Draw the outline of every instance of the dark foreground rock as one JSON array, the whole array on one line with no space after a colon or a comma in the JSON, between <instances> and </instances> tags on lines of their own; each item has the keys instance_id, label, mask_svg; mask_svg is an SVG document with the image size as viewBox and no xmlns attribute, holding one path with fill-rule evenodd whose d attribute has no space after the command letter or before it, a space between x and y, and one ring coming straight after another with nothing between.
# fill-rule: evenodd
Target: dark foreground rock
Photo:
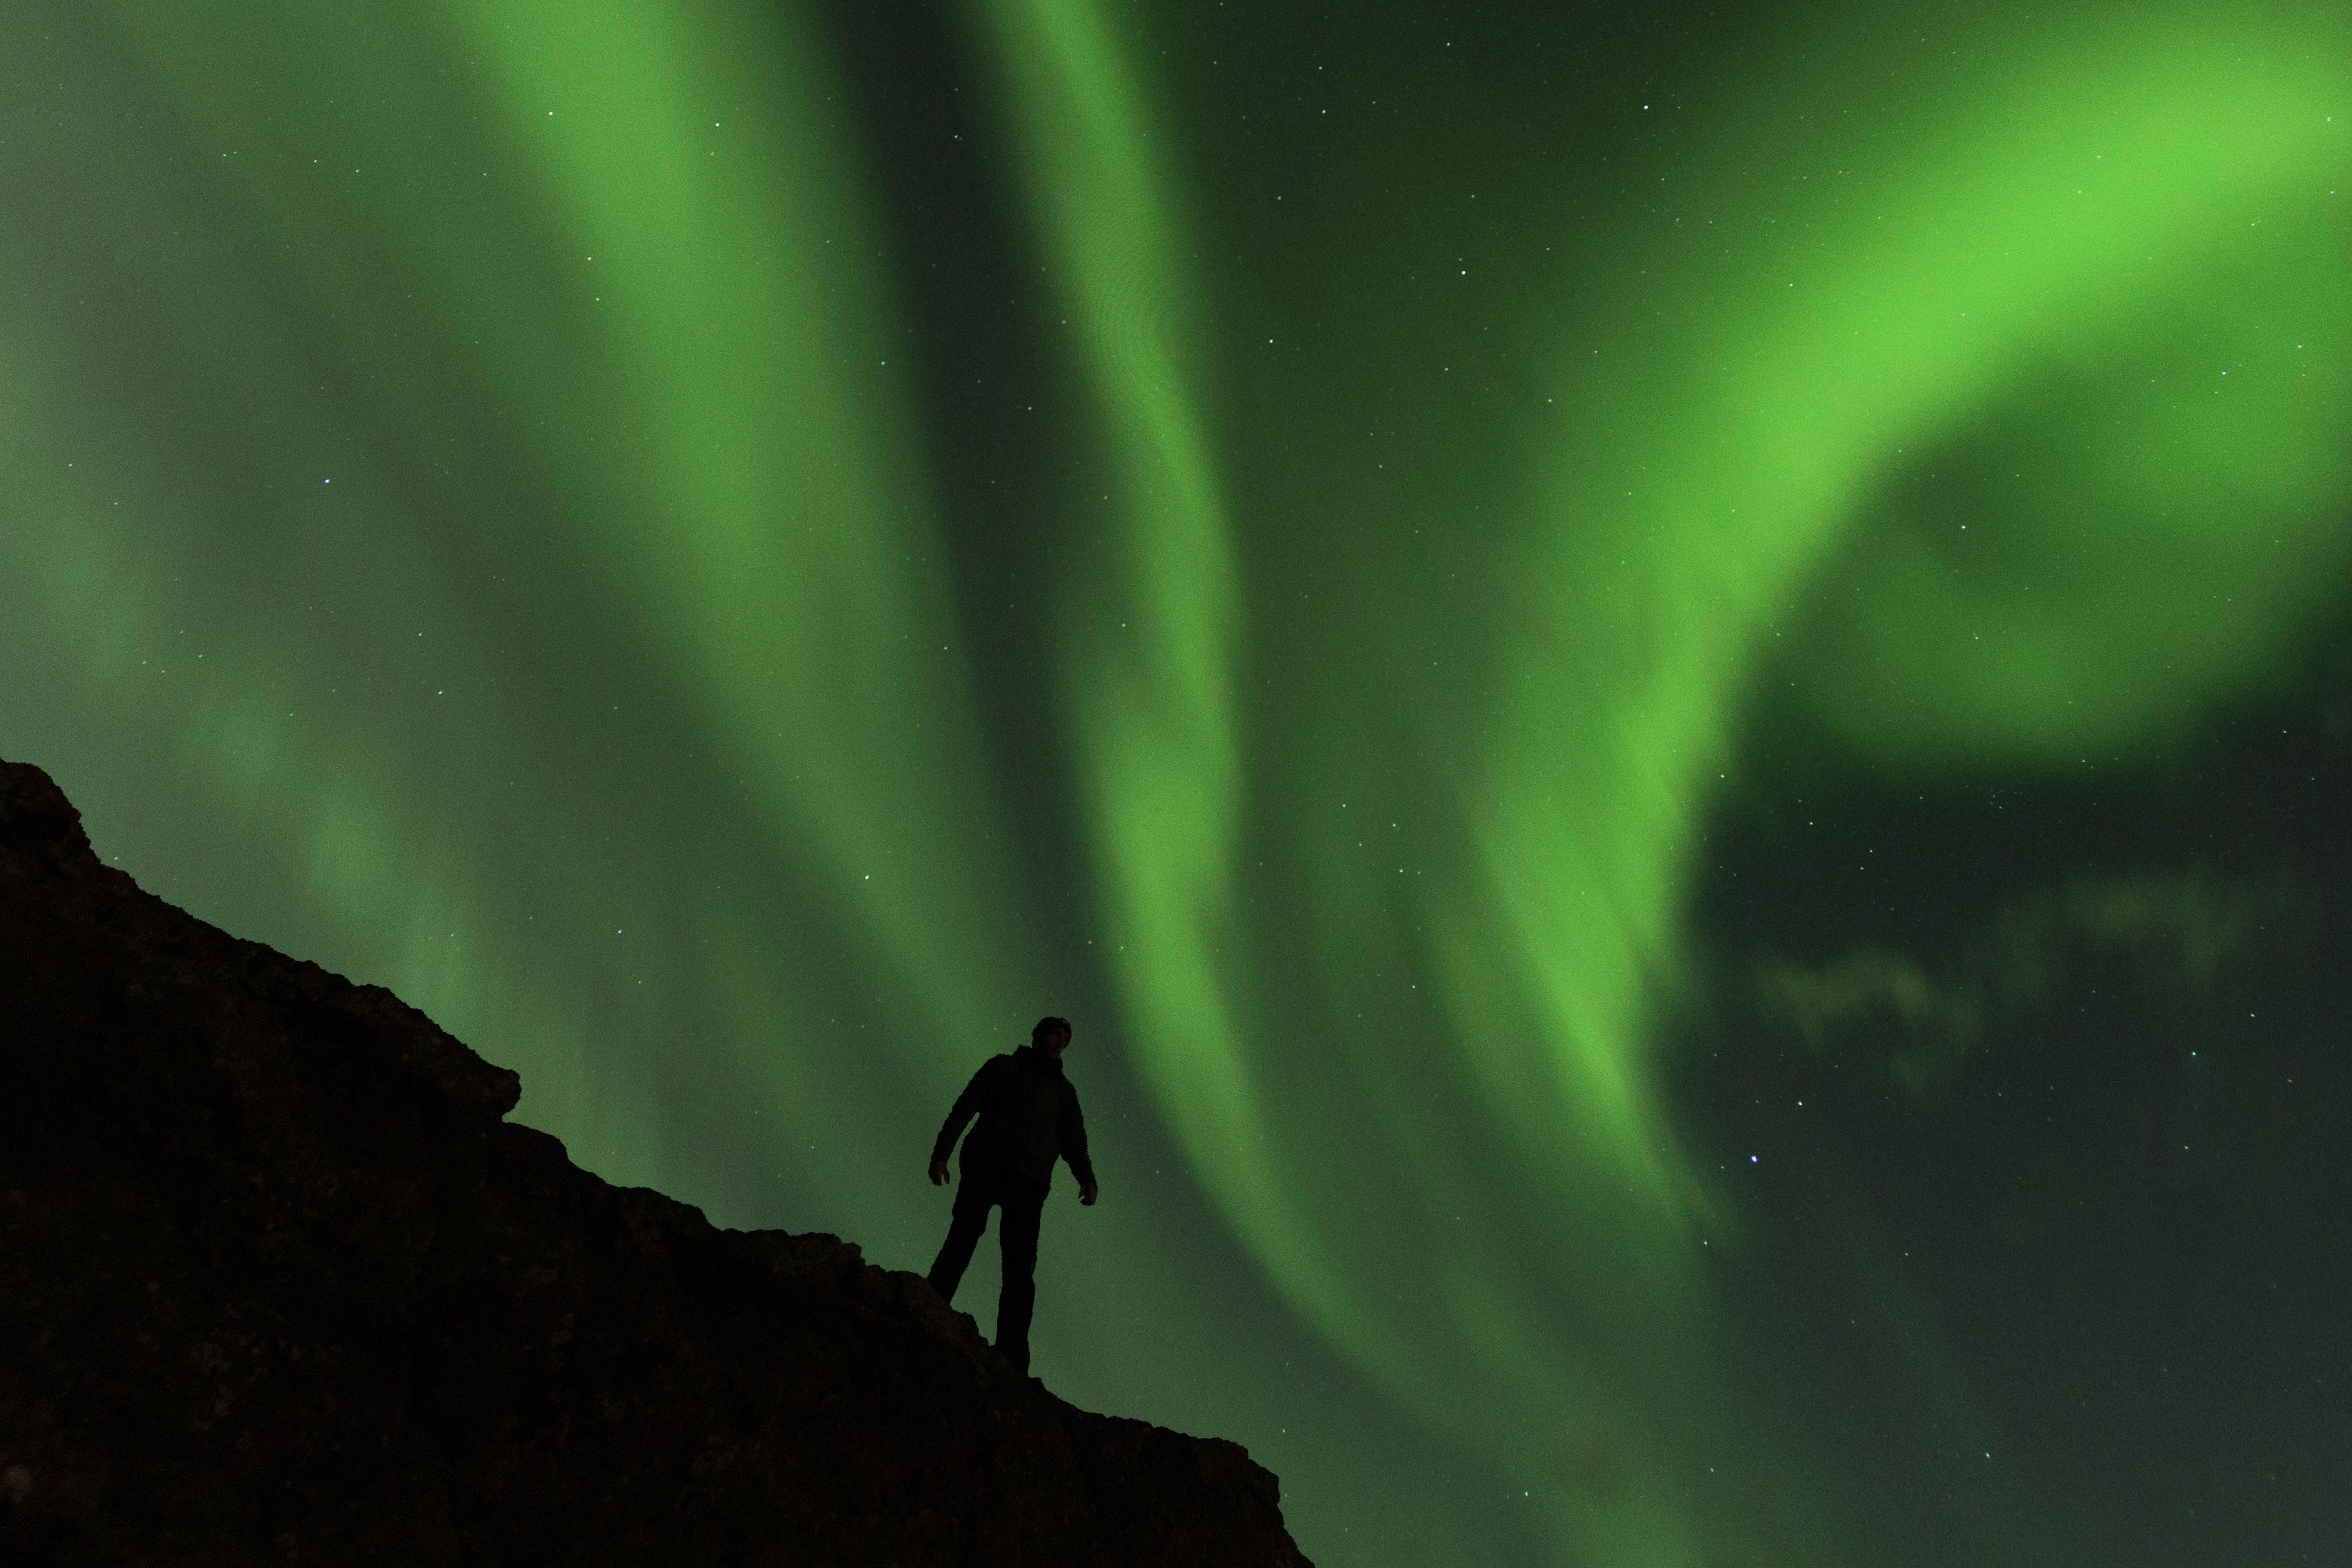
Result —
<instances>
[{"instance_id":1,"label":"dark foreground rock","mask_svg":"<svg viewBox=\"0 0 2352 1568\"><path fill-rule=\"evenodd\" d=\"M698 1211L649 1191L616 1189L572 1165L556 1139L504 1121L519 1085L393 996L209 928L96 861L68 801L38 769L0 763L0 1563L15 1564L1303 1564L1281 1521L1276 1480L1235 1445L1078 1411L1017 1375L915 1275L874 1268L835 1237L715 1230Z\"/></svg>"}]
</instances>

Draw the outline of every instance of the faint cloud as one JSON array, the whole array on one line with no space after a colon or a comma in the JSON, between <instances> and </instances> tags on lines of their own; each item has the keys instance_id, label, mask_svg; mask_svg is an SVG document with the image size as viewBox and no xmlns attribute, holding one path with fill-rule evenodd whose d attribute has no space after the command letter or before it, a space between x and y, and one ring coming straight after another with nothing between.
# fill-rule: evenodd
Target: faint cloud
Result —
<instances>
[{"instance_id":1,"label":"faint cloud","mask_svg":"<svg viewBox=\"0 0 2352 1568\"><path fill-rule=\"evenodd\" d=\"M2084 974L2123 975L2149 1000L2188 1000L2208 991L2225 969L2263 943L2284 942L2309 926L2307 899L2284 878L2225 879L2195 871L2117 878L2077 878L2033 890L2006 904L1939 962L1882 946L1863 946L1822 965L1769 959L1753 969L1756 993L1765 1015L1787 1026L1817 1054L1836 1048L1884 1054L1889 1077L1916 1102L1947 1091L1990 1029L2015 1025L2042 1011Z\"/></svg>"},{"instance_id":2,"label":"faint cloud","mask_svg":"<svg viewBox=\"0 0 2352 1568\"><path fill-rule=\"evenodd\" d=\"M1889 1068L1900 1086L1917 1099L1938 1092L1955 1078L1983 1026L1980 1005L1965 991L1938 983L1917 961L1890 949L1867 946L1820 968L1776 962L1759 966L1758 983L1768 1014L1787 1022L1818 1053L1852 1030L1873 1027L1888 1030L1902 1042L1890 1056Z\"/></svg>"}]
</instances>

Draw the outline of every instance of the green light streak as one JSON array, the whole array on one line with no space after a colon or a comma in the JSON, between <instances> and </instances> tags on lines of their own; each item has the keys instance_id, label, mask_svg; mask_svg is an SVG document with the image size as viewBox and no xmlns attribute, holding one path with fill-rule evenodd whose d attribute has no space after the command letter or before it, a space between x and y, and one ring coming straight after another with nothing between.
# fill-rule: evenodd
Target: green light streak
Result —
<instances>
[{"instance_id":1,"label":"green light streak","mask_svg":"<svg viewBox=\"0 0 2352 1568\"><path fill-rule=\"evenodd\" d=\"M1720 247L1697 258L1646 253L1612 271L1622 288L1559 380L1560 446L1538 459L1550 478L1498 665L1489 759L1470 802L1486 862L1445 917L1464 1043L1483 1042L1492 1106L1532 1161L1567 1174L1591 1160L1664 1217L1684 1205L1639 1061L1645 994L1667 976L1692 835L1766 645L1838 541L1871 521L1868 504L1913 454L2046 386L2051 362L2093 373L2098 396L2069 385L2074 422L2043 435L2045 462L2071 462L2066 507L2021 486L1979 522L2011 556L2091 551L2123 579L2096 593L2072 563L2046 613L1999 601L2025 644L1970 668L1948 647L1927 668L1915 647L1922 618L1982 613L1910 555L1854 589L1867 632L1853 664L1829 672L1859 742L1988 760L1987 746L2042 757L2131 740L2200 706L2273 646L2282 601L2323 592L2342 538L2344 376L2341 223L2312 221L2347 144L2326 115L2344 98L2342 71L2291 35L2148 25L2025 46L1935 104L1906 99L1906 116L1937 132L1924 143L1796 131L1710 157L1690 210L1719 214ZM2124 656L2177 623L2179 574L2219 556L2263 592L2227 610L2213 606L2163 663ZM2185 338L2216 362L2245 355L2259 392L2189 413L2179 373L2142 392L2143 372L2178 372ZM1542 1017L1538 1037L1509 1042L1476 1026L1515 988ZM2226 509L2244 497L2298 536L2275 552ZM1515 941L1502 976L1482 973L1496 911ZM2158 503L2187 486L2196 521L2163 518ZM2264 222L2302 226L2284 244L2245 245Z\"/></svg>"},{"instance_id":2,"label":"green light streak","mask_svg":"<svg viewBox=\"0 0 2352 1568\"><path fill-rule=\"evenodd\" d=\"M1005 890L990 794L967 786L978 739L940 561L871 292L872 249L843 173L853 161L816 106L832 87L788 8L767 13L719 5L453 3L452 24L484 60L510 139L583 258L573 275L605 347L615 419L593 433L620 451L562 451L562 468L610 476L597 515L619 575L651 591L656 628L677 631L719 726L771 798L784 839L820 850L835 895L860 913L946 1041L971 1039L1007 1015L1026 963L986 941Z\"/></svg>"},{"instance_id":3,"label":"green light streak","mask_svg":"<svg viewBox=\"0 0 2352 1568\"><path fill-rule=\"evenodd\" d=\"M922 1005L944 1071L1034 990L1025 954L992 937L1008 895L992 791L969 787L977 742L961 648L890 347L847 147L820 105L835 91L791 12L624 0L585 6L506 0L446 0L434 26L384 36L370 18L303 5L250 5L241 30L176 7L125 4L125 19L214 140L251 147L250 102L216 88L274 66L277 89L330 155L391 170L373 210L401 260L425 281L486 379L655 644L670 656L776 825ZM253 178L258 205L295 226L316 195L272 167ZM506 194L488 228L453 170L471 167ZM415 84L456 79L448 104L419 100Z\"/></svg>"},{"instance_id":4,"label":"green light streak","mask_svg":"<svg viewBox=\"0 0 2352 1568\"><path fill-rule=\"evenodd\" d=\"M1500 640L1485 763L1466 802L1483 856L1435 915L1459 1042L1478 1066L1496 1122L1587 1226L1632 1209L1670 1237L1706 1202L1664 1128L1644 1047L1653 1000L1673 984L1679 911L1704 809L1730 760L1741 710L1775 639L1842 539L1869 531L1827 614L1853 623L1812 670L1821 700L1864 753L1938 763L2041 763L2159 737L2276 656L2281 634L2340 581L2347 499L2346 226L2327 195L2347 172L2345 58L2311 42L2344 34L2198 14L2021 41L1937 101L1906 93L1903 116L1935 133L1918 140L1844 129L1896 108L1861 100L1868 43L1819 75L1840 100L1782 103L1706 159L1684 210L1714 216L1714 243L1625 257L1556 384L1560 418L1507 631ZM2023 482L1927 510L1934 525L1972 524L2011 574L1955 588L1951 541L1887 531L1871 503L1927 449L2007 419L2031 434L1979 443L1985 466L2032 454ZM1575 1531L1610 1562L1684 1562L1686 1544L1644 1527L1651 1552L1601 1519ZM1650 1292L1680 1290L1672 1268L1648 1275Z\"/></svg>"},{"instance_id":5,"label":"green light streak","mask_svg":"<svg viewBox=\"0 0 2352 1568\"><path fill-rule=\"evenodd\" d=\"M1675 1002L1702 829L1765 684L1788 681L1864 765L1896 773L2053 768L2157 747L2273 670L2347 565L2352 26L2331 9L2155 8L2032 24L1930 82L1890 73L1889 26L1866 19L1717 85L1710 141L1661 165L1682 231L1630 210L1589 218L1570 295L1534 303L1556 348L1516 478L1462 472L1464 505L1505 496L1508 519L1474 534L1509 588L1491 618L1433 629L1465 742L1414 773L1381 751L1399 693L1327 665L1261 668L1270 618L1236 547L1251 528L1310 530L1340 558L1381 548L1370 520L1254 514L1212 416L1220 396L1170 119L1109 7L1078 0L982 0L1043 258L1063 296L1107 481L1066 518L1066 689L1124 1038L1208 1192L1300 1313L1494 1473L1533 1477L1564 1561L1636 1565L1838 1555L1819 1484L1712 1386L1733 1332L1692 1258L1738 1212L1678 1144L1655 1076L1657 1018ZM946 1085L1065 963L1028 931L998 826L1018 792L990 773L849 140L824 107L837 87L789 6L443 0L401 17L286 1L203 9L124 0L114 11L264 234L325 234L297 291L383 395L363 415L311 406L304 359L193 284L160 276L157 311L260 384L283 451L336 451L360 419L383 451L526 453L547 515L480 523L576 543L717 747L664 777L739 776L772 845L805 870L877 1015L909 996L911 1079ZM583 1158L657 1177L659 1120L564 1063L601 1031L625 1046L659 1004L613 1021L560 986L524 987L523 934L480 934L492 821L451 821L376 719L321 712L287 694L321 633L262 623L225 647L167 721L177 758L232 815L268 826L310 897L409 999L520 1066ZM273 553L244 535L245 477L202 501L163 453L74 436L88 468L52 473L76 346L0 312L8 562L36 584L49 637L110 713L164 711L144 666L208 588L239 592ZM806 957L717 897L677 917L709 950L688 979L792 1127L758 1161L847 1117ZM1108 1361L1179 1320L1177 1248L1137 1208L1088 1220L1131 1291ZM1465 849L1422 881L1374 879L1328 818L1386 790ZM599 911L671 870L605 841L551 845L550 907ZM1244 681L1340 692L1295 774L1254 753ZM1694 1458L1736 1447L1792 1479L1785 1528L1691 1496ZM435 573L387 548L376 588L436 642L462 626ZM871 1164L821 1170L861 1223L914 1208L868 1178L898 1158L878 1137ZM413 352L373 329L384 290L412 289L444 338ZM448 749L530 763L518 697ZM1348 991L1375 961L1437 1006L1413 1017ZM1244 859L1264 839L1297 856L1306 912ZM362 532L405 539L425 501L353 502ZM1906 1341L1966 1394L1921 1305ZM1355 623L1328 641L1342 667L1388 629ZM1202 1374L1153 1363L1153 1398Z\"/></svg>"},{"instance_id":6,"label":"green light streak","mask_svg":"<svg viewBox=\"0 0 2352 1568\"><path fill-rule=\"evenodd\" d=\"M1202 377L1184 237L1171 210L1164 153L1153 144L1147 98L1110 26L1086 0L997 0L984 7L1030 165L1035 217L1070 309L1117 490L1104 497L1109 564L1074 596L1073 707L1129 1028L1145 1070L1204 1180L1292 1298L1342 1339L1360 1334L1360 1321L1313 1228L1290 1195L1297 1183L1270 1129L1253 1067L1246 929L1234 905L1234 859L1244 785L1232 688L1244 631L1228 521L1201 415Z\"/></svg>"},{"instance_id":7,"label":"green light streak","mask_svg":"<svg viewBox=\"0 0 2352 1568\"><path fill-rule=\"evenodd\" d=\"M2297 30L2200 19L2032 39L1934 101L1901 104L1924 140L1841 130L1892 108L1857 100L1867 44L1821 74L1853 116L1788 104L1707 159L1685 210L1715 216L1714 245L1626 257L1557 384L1560 421L1508 630L1501 641L1485 765L1467 800L1483 858L1436 914L1459 1043L1474 1055L1497 1123L1580 1216L1633 1210L1671 1237L1706 1203L1664 1127L1644 1047L1653 1000L1670 985L1698 828L1763 657L1841 539L1874 522L1869 502L1916 453L2044 387L2053 360L2079 374L2065 423L2036 403L2045 468L1973 521L2013 559L2072 555L2117 567L2101 593L2070 569L1999 624L1907 553L1832 600L1863 606L1853 656L1829 669L1822 697L1867 755L1891 745L1927 760L2042 759L2139 739L2193 711L2277 647L2280 607L2313 602L2337 580L2347 490L2344 225L2313 219L2345 165L2346 141L2327 115L2347 102L2345 69ZM2188 344L2263 369L2238 407L2186 407ZM2179 636L2183 574L2221 563L2262 587ZM2000 663L1913 649L1946 616L2021 639ZM1686 1562L1671 1533L1646 1552L1599 1519L1575 1532L1612 1562ZM1515 996L1533 1026L1516 1035L1491 1027ZM2160 515L2164 497L2200 510L2193 524ZM1649 1275L1651 1291L1678 1291L1672 1268ZM2289 362L2296 340L2326 357Z\"/></svg>"},{"instance_id":8,"label":"green light streak","mask_svg":"<svg viewBox=\"0 0 2352 1568\"><path fill-rule=\"evenodd\" d=\"M1712 1205L1664 1123L1647 1046L1656 1001L1672 991L1696 830L1755 684L1843 544L1867 563L1891 528L1883 498L1922 453L2024 408L2046 466L1979 522L2011 560L2093 555L2039 600L1980 592L2010 645L1999 660L1902 657L1922 620L1970 617L1970 601L1903 555L1852 585L1864 609L1845 656L1817 660L1822 700L1870 752L2042 763L2083 746L2145 743L2248 678L2279 647L2279 625L2336 582L2346 496L2342 225L2315 215L2343 164L2344 68L2298 25L2203 12L2022 36L1948 85L1867 100L1872 36L1844 37L1786 100L1727 114L1727 138L1699 157L1686 210L1715 215L1708 244L1643 246L1590 258L1552 397L1558 433L1540 449L1511 602L1493 637L1480 747L1458 804L1479 853L1429 901L1427 948L1491 1117L1580 1246L1616 1257L1625 1299L1586 1343L1562 1346L1510 1301L1530 1288L1513 1265L1482 1258L1451 1295L1454 1328L1514 1409L1591 1412L1624 1431L1632 1479L1561 1509L1574 1549L1613 1563L1689 1563L1714 1530L1674 1507L1673 1456L1633 1436L1634 1402L1609 1413L1612 1363L1654 1364L1694 1333L1689 1226ZM1434 1421L1482 1444L1461 1393L1421 1365L1434 1350L1358 1275L1337 1279L1307 1226L1285 1223L1297 1174L1260 1151L1290 1131L1262 1101L1235 1032L1268 1026L1231 922L1239 784L1230 696L1241 647L1226 535L1172 321L1184 288L1136 91L1097 16L1076 6L997 8L1038 179L1040 224L1063 267L1109 433L1129 638L1086 652L1078 689L1110 898L1130 945L1120 960L1154 1079L1212 1189L1293 1295ZM2254 368L2218 412L2185 401L2196 352ZM2214 567L2249 590L2184 616L2174 584ZM1347 795L1341 759L1306 789ZM1696 1408L1696 1391L1658 1389L1670 1409ZM2126 657L2164 636L2168 665Z\"/></svg>"}]
</instances>

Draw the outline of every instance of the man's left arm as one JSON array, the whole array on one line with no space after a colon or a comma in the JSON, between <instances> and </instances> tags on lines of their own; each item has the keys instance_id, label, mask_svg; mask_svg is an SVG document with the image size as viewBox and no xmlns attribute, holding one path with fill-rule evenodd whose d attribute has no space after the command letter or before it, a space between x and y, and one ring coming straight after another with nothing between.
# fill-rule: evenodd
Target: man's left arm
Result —
<instances>
[{"instance_id":1,"label":"man's left arm","mask_svg":"<svg viewBox=\"0 0 2352 1568\"><path fill-rule=\"evenodd\" d=\"M1082 1112L1075 1086L1066 1086L1059 1122L1059 1139L1062 1153L1079 1181L1081 1204L1091 1205L1097 1202L1098 1188L1089 1156Z\"/></svg>"},{"instance_id":2,"label":"man's left arm","mask_svg":"<svg viewBox=\"0 0 2352 1568\"><path fill-rule=\"evenodd\" d=\"M985 1084L994 1062L992 1058L980 1068L955 1102L935 1142L929 1167L929 1179L935 1186L948 1182L947 1158L966 1124L978 1113Z\"/></svg>"}]
</instances>

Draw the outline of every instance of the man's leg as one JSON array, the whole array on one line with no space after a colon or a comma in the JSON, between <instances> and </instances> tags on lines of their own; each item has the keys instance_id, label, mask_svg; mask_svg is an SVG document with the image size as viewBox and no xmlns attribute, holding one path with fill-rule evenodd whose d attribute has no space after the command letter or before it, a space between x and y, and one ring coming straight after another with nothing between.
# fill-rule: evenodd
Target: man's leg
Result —
<instances>
[{"instance_id":1,"label":"man's leg","mask_svg":"<svg viewBox=\"0 0 2352 1568\"><path fill-rule=\"evenodd\" d=\"M989 1208L995 1198L985 1181L976 1180L971 1171L962 1172L953 1203L950 1228L927 1278L942 1300L950 1302L987 1224Z\"/></svg>"},{"instance_id":2,"label":"man's leg","mask_svg":"<svg viewBox=\"0 0 2352 1568\"><path fill-rule=\"evenodd\" d=\"M1000 1237L1003 1258L1002 1285L995 1344L1018 1371L1026 1373L1030 1357L1028 1336L1035 1296L1034 1273L1045 1191L1018 1179L1007 1183L1003 1197Z\"/></svg>"}]
</instances>

